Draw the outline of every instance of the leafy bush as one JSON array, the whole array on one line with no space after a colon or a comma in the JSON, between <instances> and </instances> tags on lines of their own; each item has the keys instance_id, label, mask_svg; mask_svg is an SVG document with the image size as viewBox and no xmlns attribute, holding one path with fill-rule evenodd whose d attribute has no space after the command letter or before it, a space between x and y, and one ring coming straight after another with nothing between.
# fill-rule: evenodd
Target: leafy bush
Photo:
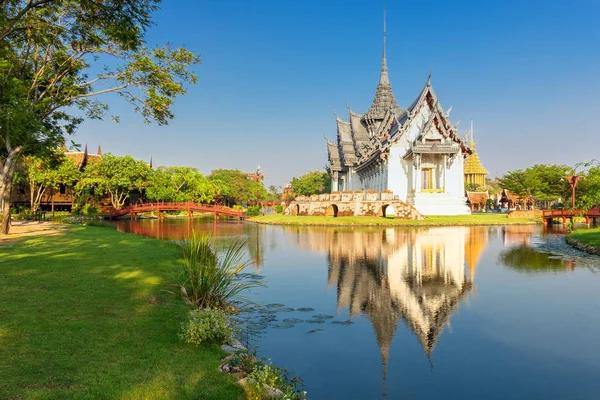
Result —
<instances>
[{"instance_id":1,"label":"leafy bush","mask_svg":"<svg viewBox=\"0 0 600 400\"><path fill-rule=\"evenodd\" d=\"M276 204L275 209L278 214L280 214L283 212L283 208L282 205L277 205Z\"/></svg>"},{"instance_id":2,"label":"leafy bush","mask_svg":"<svg viewBox=\"0 0 600 400\"><path fill-rule=\"evenodd\" d=\"M216 344L231 343L233 336L233 326L229 318L224 312L217 309L208 309L204 310L196 309L191 312L188 321L182 324L182 328L179 336L185 343L192 344L197 346L203 343L218 343Z\"/></svg>"},{"instance_id":3,"label":"leafy bush","mask_svg":"<svg viewBox=\"0 0 600 400\"><path fill-rule=\"evenodd\" d=\"M241 240L234 240L222 252L218 252L213 246L208 235L197 236L195 231L192 238L184 242L181 246L183 250L183 268L179 284L182 292L193 304L200 308L218 308L224 310L232 309L231 301L238 299L242 299L240 295L245 290L262 284L241 273L250 262L244 259L244 248L245 242Z\"/></svg>"},{"instance_id":4,"label":"leafy bush","mask_svg":"<svg viewBox=\"0 0 600 400\"><path fill-rule=\"evenodd\" d=\"M256 216L260 215L260 207L257 205L253 205L255 206L249 206L247 209L247 213L245 213L249 216Z\"/></svg>"}]
</instances>

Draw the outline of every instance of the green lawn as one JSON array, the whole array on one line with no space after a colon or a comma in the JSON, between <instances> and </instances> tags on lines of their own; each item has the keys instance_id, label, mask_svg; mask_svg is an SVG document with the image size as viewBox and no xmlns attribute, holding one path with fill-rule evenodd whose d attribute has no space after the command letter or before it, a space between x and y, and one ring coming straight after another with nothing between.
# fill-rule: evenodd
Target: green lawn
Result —
<instances>
[{"instance_id":1,"label":"green lawn","mask_svg":"<svg viewBox=\"0 0 600 400\"><path fill-rule=\"evenodd\" d=\"M243 391L233 383L234 378L220 373L217 368L224 353L215 345L196 349L182 343L177 336L181 322L186 318L187 310L172 286L178 267L175 261L181 250L174 244L117 232L109 228L93 227L72 227L60 236L25 238L14 244L0 246L0 399L239 399Z\"/></svg>"},{"instance_id":2,"label":"green lawn","mask_svg":"<svg viewBox=\"0 0 600 400\"><path fill-rule=\"evenodd\" d=\"M541 222L535 219L519 218L508 218L506 214L486 213L459 216L432 216L428 217L424 220L416 220L398 219L378 217L359 217L355 216L349 217L302 216L288 216L279 214L275 215L274 214L249 218L249 221L268 224L295 225L329 225L333 226L344 225L361 225L370 226L377 225L390 226L394 225L403 226L430 226L483 225L531 224Z\"/></svg>"},{"instance_id":3,"label":"green lawn","mask_svg":"<svg viewBox=\"0 0 600 400\"><path fill-rule=\"evenodd\" d=\"M594 229L579 229L575 231L568 235L568 239L573 239L583 244L587 245L592 246L600 251L600 228L596 228Z\"/></svg>"}]
</instances>

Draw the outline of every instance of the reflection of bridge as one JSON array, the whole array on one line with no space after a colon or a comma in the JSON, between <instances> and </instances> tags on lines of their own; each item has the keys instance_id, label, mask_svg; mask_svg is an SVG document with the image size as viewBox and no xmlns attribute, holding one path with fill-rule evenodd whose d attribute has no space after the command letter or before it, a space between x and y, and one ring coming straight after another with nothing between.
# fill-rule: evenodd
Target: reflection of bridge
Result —
<instances>
[{"instance_id":1,"label":"reflection of bridge","mask_svg":"<svg viewBox=\"0 0 600 400\"><path fill-rule=\"evenodd\" d=\"M553 218L557 218L562 219L562 223L565 224L567 219L571 220L575 217L584 217L588 226L589 226L591 221L596 224L598 218L600 218L600 208L594 208L586 211L582 210L572 209L546 210L543 210L542 218L545 224L550 224Z\"/></svg>"},{"instance_id":2,"label":"reflection of bridge","mask_svg":"<svg viewBox=\"0 0 600 400\"><path fill-rule=\"evenodd\" d=\"M111 208L108 212L108 216L111 218L117 218L122 216L129 215L133 218L139 213L157 211L160 219L162 211L187 211L188 217L192 217L194 212L209 213L214 214L215 218L220 215L235 217L241 219L246 217L241 210L234 210L229 208L216 205L196 203L192 202L156 202L154 203L142 203L120 208L121 209Z\"/></svg>"}]
</instances>

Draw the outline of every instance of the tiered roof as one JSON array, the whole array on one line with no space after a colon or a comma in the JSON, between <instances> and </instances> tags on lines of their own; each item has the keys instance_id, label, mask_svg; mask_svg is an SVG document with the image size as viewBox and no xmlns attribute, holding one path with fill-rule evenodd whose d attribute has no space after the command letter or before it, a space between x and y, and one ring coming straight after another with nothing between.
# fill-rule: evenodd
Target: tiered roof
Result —
<instances>
[{"instance_id":1,"label":"tiered roof","mask_svg":"<svg viewBox=\"0 0 600 400\"><path fill-rule=\"evenodd\" d=\"M453 126L448 119L450 112L445 112L439 103L436 95L431 86L431 73L421 92L408 108L403 109L398 106L393 93L388 73L386 54L385 31L384 26L384 40L381 72L374 99L367 112L361 115L349 109L349 122L344 121L336 115L337 134L337 143L327 142L328 152L331 171L343 171L350 167L359 169L368 165L382 154L386 154L391 145L399 140L408 130L411 121L423 106L427 106L432 112L430 117L425 126L421 127L421 132L426 132L430 129L434 129L442 136L450 140L446 149L437 149L443 152L454 153L460 149L464 155L472 154L471 150L463 140L458 132L457 126Z\"/></svg>"},{"instance_id":2,"label":"tiered roof","mask_svg":"<svg viewBox=\"0 0 600 400\"><path fill-rule=\"evenodd\" d=\"M471 126L470 133L470 144L469 146L472 150L472 154L466 159L464 166L464 175L474 174L487 175L488 171L484 168L478 156L476 151L475 142L473 136L473 130Z\"/></svg>"}]
</instances>

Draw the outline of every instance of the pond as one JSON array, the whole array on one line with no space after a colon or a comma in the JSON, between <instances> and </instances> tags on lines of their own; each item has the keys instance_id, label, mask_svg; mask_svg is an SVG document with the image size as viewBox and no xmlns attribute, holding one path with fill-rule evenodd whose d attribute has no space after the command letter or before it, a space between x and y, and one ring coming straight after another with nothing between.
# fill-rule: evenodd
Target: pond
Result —
<instances>
[{"instance_id":1,"label":"pond","mask_svg":"<svg viewBox=\"0 0 600 400\"><path fill-rule=\"evenodd\" d=\"M600 386L600 259L576 253L567 258L537 251L539 247L554 248L564 246L558 235L543 235L540 226L395 228L339 228L266 226L238 221L168 220L118 221L118 229L161 239L181 239L194 230L211 232L218 238L245 237L248 242L248 253L255 263L253 271L263 276L267 287L255 288L249 296L263 304L245 315L252 346L257 346L258 353L302 378L310 399L487 398L510 399L553 398L597 398Z\"/></svg>"}]
</instances>

